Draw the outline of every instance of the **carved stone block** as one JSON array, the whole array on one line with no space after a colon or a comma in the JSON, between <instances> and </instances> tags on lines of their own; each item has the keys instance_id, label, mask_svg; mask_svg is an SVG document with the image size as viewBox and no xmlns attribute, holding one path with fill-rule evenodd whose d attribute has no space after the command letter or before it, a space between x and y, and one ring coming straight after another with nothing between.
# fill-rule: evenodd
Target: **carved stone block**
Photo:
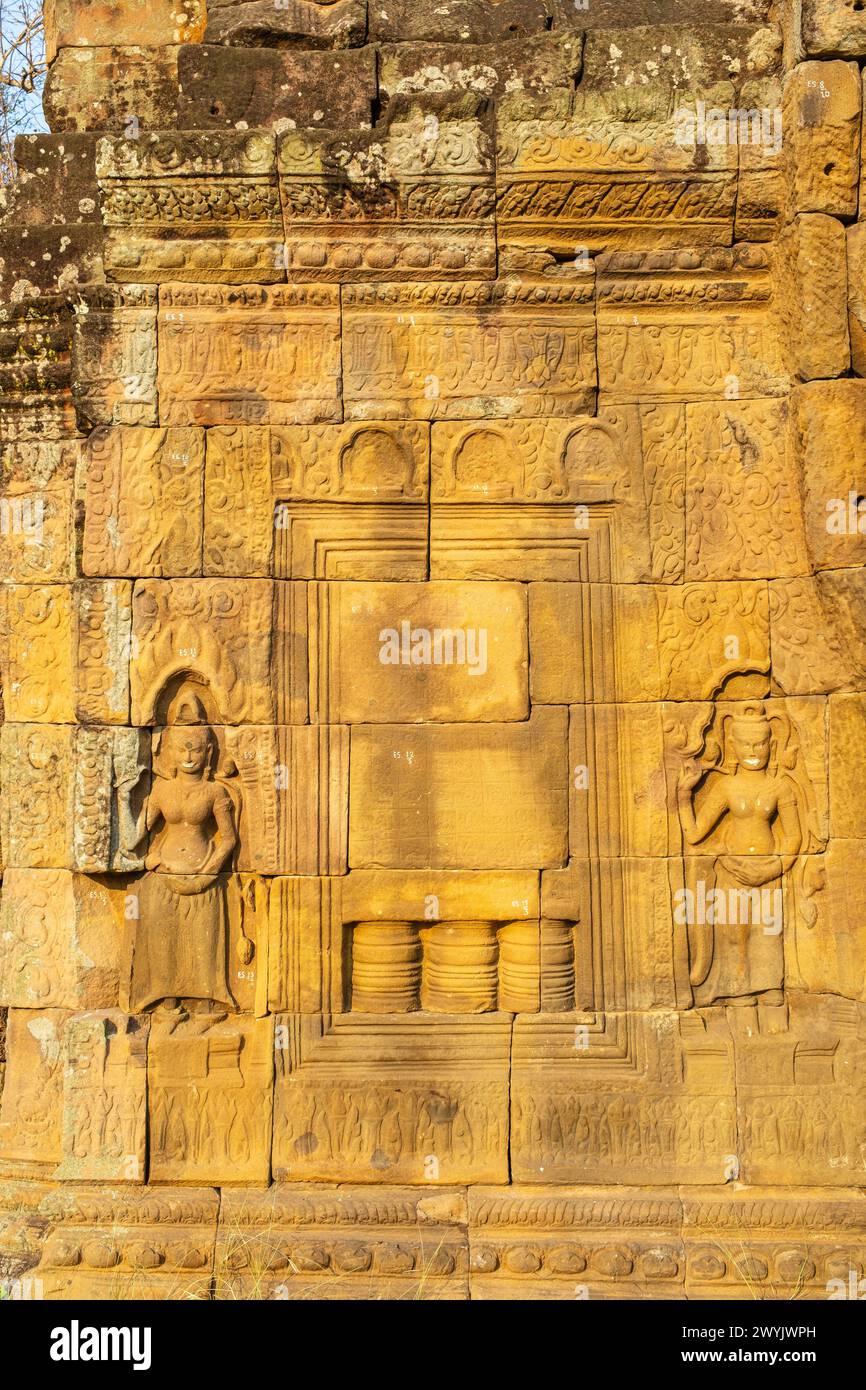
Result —
<instances>
[{"instance_id":1,"label":"carved stone block","mask_svg":"<svg viewBox=\"0 0 866 1390\"><path fill-rule=\"evenodd\" d=\"M425 579L427 568L429 426L416 422L390 422L343 426L294 426L266 428L227 427L208 430L205 514L205 571L210 574L272 574L285 578Z\"/></svg>"},{"instance_id":2,"label":"carved stone block","mask_svg":"<svg viewBox=\"0 0 866 1390\"><path fill-rule=\"evenodd\" d=\"M210 1297L220 1194L209 1188L129 1186L117 1187L101 1184L57 1187L50 1195L51 1227L37 1271L46 1297L60 1299L206 1299Z\"/></svg>"},{"instance_id":3,"label":"carved stone block","mask_svg":"<svg viewBox=\"0 0 866 1390\"><path fill-rule=\"evenodd\" d=\"M843 376L850 368L851 350L848 326L847 281L845 230L841 223L823 213L803 213L784 229L779 242L779 298L781 321L790 369L797 380L806 381ZM815 324L821 324L820 334L815 331Z\"/></svg>"},{"instance_id":4,"label":"carved stone block","mask_svg":"<svg viewBox=\"0 0 866 1390\"><path fill-rule=\"evenodd\" d=\"M67 297L56 292L33 293L40 287L32 281L37 266L27 263L21 266L20 286L25 295L3 309L3 358L0 367L0 421L3 425L5 444L68 439L75 431L73 400L73 316ZM50 234L56 250L63 233L54 228ZM15 284L5 286L4 292L11 297Z\"/></svg>"},{"instance_id":5,"label":"carved stone block","mask_svg":"<svg viewBox=\"0 0 866 1390\"><path fill-rule=\"evenodd\" d=\"M444 724L436 728L361 725L352 731L350 776L355 790L350 803L349 860L351 868L439 868L508 869L558 865L564 862L566 823L562 767L566 756L566 712L541 708L524 724L463 726ZM370 794L380 808L374 820L361 810Z\"/></svg>"},{"instance_id":6,"label":"carved stone block","mask_svg":"<svg viewBox=\"0 0 866 1390\"><path fill-rule=\"evenodd\" d=\"M126 285L121 289L104 288L91 292L76 313L74 347L76 409L88 425L155 425L157 421L157 303L155 290L148 286Z\"/></svg>"},{"instance_id":7,"label":"carved stone block","mask_svg":"<svg viewBox=\"0 0 866 1390\"><path fill-rule=\"evenodd\" d=\"M515 1025L512 1082L513 1128L513 1177L517 1182L574 1183L579 1181L609 1183L614 1171L625 1184L652 1172L655 1184L678 1182L723 1183L730 1156L736 1153L736 1099L731 1071L732 1045L722 1017L709 1019L695 1015L680 1022L667 1012L518 1018Z\"/></svg>"},{"instance_id":8,"label":"carved stone block","mask_svg":"<svg viewBox=\"0 0 866 1390\"><path fill-rule=\"evenodd\" d=\"M170 701L184 682L195 687L210 720L222 724L305 722L307 717L307 657L305 587L261 579L203 580L139 580L133 594L133 638L130 664L133 724L164 723Z\"/></svg>"},{"instance_id":9,"label":"carved stone block","mask_svg":"<svg viewBox=\"0 0 866 1390\"><path fill-rule=\"evenodd\" d=\"M368 1011L376 1013L412 1012L424 1007L429 960L437 955L435 928L458 925L446 973L456 981L474 974L473 953L477 943L492 969L484 1011L539 1008L539 978L545 973L539 962L539 901L537 876L528 872L487 873L447 871L408 872L359 870L343 878L281 878L271 883L268 949L270 1007L297 1013Z\"/></svg>"},{"instance_id":10,"label":"carved stone block","mask_svg":"<svg viewBox=\"0 0 866 1390\"><path fill-rule=\"evenodd\" d=\"M0 964L0 996L4 1005L25 1009L62 1008L74 1010L110 1007L117 1002L119 923L122 910L122 893L112 880L98 880L64 870L7 868L0 905L0 932L5 946Z\"/></svg>"},{"instance_id":11,"label":"carved stone block","mask_svg":"<svg viewBox=\"0 0 866 1390\"><path fill-rule=\"evenodd\" d=\"M638 580L650 569L650 523L641 476L641 431L637 413L627 408L565 424L555 420L498 421L490 424L435 423L432 433L431 484L431 573L437 579L534 579L539 580L608 578L613 567L620 578Z\"/></svg>"},{"instance_id":12,"label":"carved stone block","mask_svg":"<svg viewBox=\"0 0 866 1390\"><path fill-rule=\"evenodd\" d=\"M680 252L635 254L613 251L598 258L598 298L599 384L602 402L698 400L784 394L791 382L784 364L772 308L773 291L770 259L764 247L745 245L702 253Z\"/></svg>"},{"instance_id":13,"label":"carved stone block","mask_svg":"<svg viewBox=\"0 0 866 1390\"><path fill-rule=\"evenodd\" d=\"M529 588L531 690L534 704L565 704L710 697L723 685L725 678L746 666L767 672L770 661L767 587L760 583L733 583L672 585L532 584ZM607 631L610 650L600 653L593 640L594 632Z\"/></svg>"},{"instance_id":14,"label":"carved stone block","mask_svg":"<svg viewBox=\"0 0 866 1390\"><path fill-rule=\"evenodd\" d=\"M779 401L732 401L687 406L686 578L699 579L771 578L806 572L802 511L786 404Z\"/></svg>"},{"instance_id":15,"label":"carved stone block","mask_svg":"<svg viewBox=\"0 0 866 1390\"><path fill-rule=\"evenodd\" d=\"M358 131L350 145L333 130L293 131L282 138L279 148L280 187L286 230L285 267L292 279L344 281L457 280L493 278L496 270L495 203L491 145L482 121L466 109L431 116L412 109L391 121L384 139L377 132Z\"/></svg>"},{"instance_id":16,"label":"carved stone block","mask_svg":"<svg viewBox=\"0 0 866 1390\"><path fill-rule=\"evenodd\" d=\"M647 1010L671 1008L690 1004L686 931L675 919L671 866L665 860L623 858L617 862L608 857L581 858L575 854L566 868L543 870L541 878L541 930L540 1013L558 1014L576 1010ZM627 976L621 971L602 977L595 967L599 959L621 959L626 955L636 966Z\"/></svg>"},{"instance_id":17,"label":"carved stone block","mask_svg":"<svg viewBox=\"0 0 866 1390\"><path fill-rule=\"evenodd\" d=\"M321 1016L281 1014L276 1017L276 1077L274 1120L273 1170L276 1180L309 1181L424 1182L432 1187L470 1181L502 1181L505 1169L501 1145L506 1120L510 1023L502 1014L480 1021L454 1017L447 1031L432 1034L423 1026L399 1016L381 1020L378 1037L364 1032L362 1015L329 1021ZM381 1056L384 1036L388 1062Z\"/></svg>"},{"instance_id":18,"label":"carved stone block","mask_svg":"<svg viewBox=\"0 0 866 1390\"><path fill-rule=\"evenodd\" d=\"M801 1300L818 1300L850 1296L850 1268L862 1260L863 1220L860 1197L851 1188L822 1192L818 1187L748 1187L732 1185L711 1194L682 1190L683 1232L686 1255L686 1287L688 1298L707 1299L787 1298Z\"/></svg>"},{"instance_id":19,"label":"carved stone block","mask_svg":"<svg viewBox=\"0 0 866 1390\"><path fill-rule=\"evenodd\" d=\"M131 611L131 586L121 581L97 581L63 585L10 585L2 595L6 623L3 635L3 666L8 684L5 704L7 719L37 723L121 723L127 720L129 704L128 665Z\"/></svg>"},{"instance_id":20,"label":"carved stone block","mask_svg":"<svg viewBox=\"0 0 866 1390\"><path fill-rule=\"evenodd\" d=\"M202 430L181 428L160 430L129 427L103 427L95 430L88 440L84 456L85 514L82 566L91 575L131 575L137 577L163 577L182 576L200 573L204 467L204 438Z\"/></svg>"},{"instance_id":21,"label":"carved stone block","mask_svg":"<svg viewBox=\"0 0 866 1390\"><path fill-rule=\"evenodd\" d=\"M269 874L324 874L345 872L347 852L349 730L341 726L306 726L250 727L223 730L226 751L238 769L241 793L239 868Z\"/></svg>"},{"instance_id":22,"label":"carved stone block","mask_svg":"<svg viewBox=\"0 0 866 1390\"><path fill-rule=\"evenodd\" d=\"M742 1177L748 1183L774 1183L796 1163L799 1178L806 1183L846 1187L862 1162L859 1149L862 1121L863 1005L830 996L813 995L791 999L789 1019L782 1005L778 1033L771 1028L755 1033L735 1010L732 1025L738 1032L736 1063L738 1120L742 1147Z\"/></svg>"},{"instance_id":23,"label":"carved stone block","mask_svg":"<svg viewBox=\"0 0 866 1390\"><path fill-rule=\"evenodd\" d=\"M779 581L770 584L770 620L774 673L782 688L792 694L855 688L862 683L866 660L865 639L861 619L864 576L860 568L851 567L837 570L819 571L814 577Z\"/></svg>"},{"instance_id":24,"label":"carved stone block","mask_svg":"<svg viewBox=\"0 0 866 1390\"><path fill-rule=\"evenodd\" d=\"M141 763L143 753L139 731L131 729L9 723L3 727L0 742L3 786L11 793L2 802L2 835L6 865L19 868L48 869L73 869L91 874L126 868L120 857L116 813L113 803L113 768L119 763Z\"/></svg>"},{"instance_id":25,"label":"carved stone block","mask_svg":"<svg viewBox=\"0 0 866 1390\"><path fill-rule=\"evenodd\" d=\"M787 77L784 90L785 112L791 145L789 171L793 207L799 212L822 212L842 217L855 215L860 171L860 138L861 78L856 64L839 62L826 63L806 62L797 66Z\"/></svg>"},{"instance_id":26,"label":"carved stone block","mask_svg":"<svg viewBox=\"0 0 866 1390\"><path fill-rule=\"evenodd\" d=\"M63 1010L11 1009L7 1018L6 1044L14 1061L7 1067L0 1109L0 1157L15 1164L39 1164L50 1170L61 1161L62 1154L62 1107L64 1068L63 1049L63 1031L70 1014Z\"/></svg>"},{"instance_id":27,"label":"carved stone block","mask_svg":"<svg viewBox=\"0 0 866 1390\"><path fill-rule=\"evenodd\" d=\"M866 553L866 525L860 504L863 487L860 441L866 430L866 395L860 381L812 383L797 389L792 397L802 482L804 523L811 565L814 570L831 570L863 564Z\"/></svg>"},{"instance_id":28,"label":"carved stone block","mask_svg":"<svg viewBox=\"0 0 866 1390\"><path fill-rule=\"evenodd\" d=\"M160 419L163 424L200 425L310 422L340 418L339 297L329 286L240 287L235 290L195 285L166 285L160 291L159 334Z\"/></svg>"},{"instance_id":29,"label":"carved stone block","mask_svg":"<svg viewBox=\"0 0 866 1390\"><path fill-rule=\"evenodd\" d=\"M319 697L312 717L328 724L410 723L521 719L528 716L528 661L525 595L517 584L462 584L458 589L446 583L342 584L316 585L318 650L313 678Z\"/></svg>"},{"instance_id":30,"label":"carved stone block","mask_svg":"<svg viewBox=\"0 0 866 1390\"><path fill-rule=\"evenodd\" d=\"M285 264L280 255L283 233L273 138L265 134L195 133L184 138L171 135L149 137L141 150L137 140L101 140L98 158L103 221L108 229L105 266L111 279L161 283L168 280L229 283L284 281Z\"/></svg>"},{"instance_id":31,"label":"carved stone block","mask_svg":"<svg viewBox=\"0 0 866 1390\"><path fill-rule=\"evenodd\" d=\"M682 91L675 111L667 90L662 85L644 86L639 110L624 112L621 100L580 86L574 112L561 115L530 108L501 116L498 124L497 223L504 246L543 265L567 257L578 270L591 267L590 254L614 246L634 247L726 244L732 239L736 194L737 148L730 145L703 146L700 168L696 167L697 102L704 93ZM691 140L683 122L691 110Z\"/></svg>"},{"instance_id":32,"label":"carved stone block","mask_svg":"<svg viewBox=\"0 0 866 1390\"><path fill-rule=\"evenodd\" d=\"M571 415L592 407L596 382L594 325L591 276L580 283L537 287L530 282L466 283L452 287L420 284L345 287L344 295L344 358L346 414L353 419L390 418L474 418L514 414L517 399L522 414Z\"/></svg>"},{"instance_id":33,"label":"carved stone block","mask_svg":"<svg viewBox=\"0 0 866 1390\"><path fill-rule=\"evenodd\" d=\"M556 1188L556 1217L534 1186L473 1189L470 1194L469 1220L472 1236L471 1287L473 1300L625 1299L647 1297L656 1300L682 1297L685 1263L681 1232L682 1210L679 1195L669 1188L655 1189L651 1202L641 1187L618 1188L615 1207L610 1206L608 1193L602 1188Z\"/></svg>"},{"instance_id":34,"label":"carved stone block","mask_svg":"<svg viewBox=\"0 0 866 1390\"><path fill-rule=\"evenodd\" d=\"M193 1018L168 1032L158 1021L151 1031L148 1044L148 1097L151 1183L202 1183L222 1186L268 1183L270 1168L269 1142L272 1120L274 1060L274 1020L230 1019L204 1026Z\"/></svg>"},{"instance_id":35,"label":"carved stone block","mask_svg":"<svg viewBox=\"0 0 866 1390\"><path fill-rule=\"evenodd\" d=\"M76 1015L66 1022L63 1040L64 1077L62 1127L62 1158L55 1175L58 1179L141 1182L145 1178L147 1113L146 1103L147 1023L114 1011Z\"/></svg>"},{"instance_id":36,"label":"carved stone block","mask_svg":"<svg viewBox=\"0 0 866 1390\"><path fill-rule=\"evenodd\" d=\"M0 562L4 576L16 583L56 583L74 578L73 487L79 451L76 441L33 441L9 444L2 454L2 486L0 490Z\"/></svg>"},{"instance_id":37,"label":"carved stone block","mask_svg":"<svg viewBox=\"0 0 866 1390\"><path fill-rule=\"evenodd\" d=\"M231 1192L224 1194L214 1268L217 1298L262 1297L270 1299L366 1299L372 1282L387 1298L421 1298L454 1300L468 1298L469 1255L465 1196L461 1189L373 1188L291 1183L277 1185L271 1193Z\"/></svg>"}]
</instances>

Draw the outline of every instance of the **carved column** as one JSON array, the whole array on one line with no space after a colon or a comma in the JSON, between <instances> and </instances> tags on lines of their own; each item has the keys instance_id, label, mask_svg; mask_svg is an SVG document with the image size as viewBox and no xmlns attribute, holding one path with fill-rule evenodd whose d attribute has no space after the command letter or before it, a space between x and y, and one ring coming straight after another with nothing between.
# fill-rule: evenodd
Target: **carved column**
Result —
<instances>
[{"instance_id":1,"label":"carved column","mask_svg":"<svg viewBox=\"0 0 866 1390\"><path fill-rule=\"evenodd\" d=\"M479 1013L497 1008L497 971L498 953L495 925L484 922L452 922L423 929L424 959L421 1007L432 1012L459 1013Z\"/></svg>"},{"instance_id":2,"label":"carved column","mask_svg":"<svg viewBox=\"0 0 866 1390\"><path fill-rule=\"evenodd\" d=\"M506 925L498 932L499 946L499 1008L515 1012L537 1012L539 1007L540 979L540 947L538 923L518 921Z\"/></svg>"},{"instance_id":3,"label":"carved column","mask_svg":"<svg viewBox=\"0 0 866 1390\"><path fill-rule=\"evenodd\" d=\"M575 944L573 923L542 918L541 927L541 1010L548 1012L566 1011L574 1007L575 997Z\"/></svg>"},{"instance_id":4,"label":"carved column","mask_svg":"<svg viewBox=\"0 0 866 1390\"><path fill-rule=\"evenodd\" d=\"M408 1012L418 1008L421 983L422 947L417 925L409 922L369 922L356 924L352 933L352 981L351 1006L354 1011L376 1013Z\"/></svg>"}]
</instances>

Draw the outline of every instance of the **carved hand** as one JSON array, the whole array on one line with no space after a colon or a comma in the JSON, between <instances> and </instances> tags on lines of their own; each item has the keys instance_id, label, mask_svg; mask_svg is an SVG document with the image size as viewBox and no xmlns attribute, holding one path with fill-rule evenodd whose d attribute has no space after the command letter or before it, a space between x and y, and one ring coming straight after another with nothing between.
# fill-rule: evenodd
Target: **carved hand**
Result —
<instances>
[{"instance_id":1,"label":"carved hand","mask_svg":"<svg viewBox=\"0 0 866 1390\"><path fill-rule=\"evenodd\" d=\"M116 775L114 781L114 786L118 793L128 799L140 780L142 775L140 771L139 772Z\"/></svg>"},{"instance_id":2,"label":"carved hand","mask_svg":"<svg viewBox=\"0 0 866 1390\"><path fill-rule=\"evenodd\" d=\"M697 762L690 760L680 771L677 787L677 793L680 800L688 799L691 792L703 775L703 770Z\"/></svg>"},{"instance_id":3,"label":"carved hand","mask_svg":"<svg viewBox=\"0 0 866 1390\"><path fill-rule=\"evenodd\" d=\"M237 943L237 952L238 958L241 964L247 966L251 961L254 954L254 944L247 936L242 936Z\"/></svg>"}]
</instances>

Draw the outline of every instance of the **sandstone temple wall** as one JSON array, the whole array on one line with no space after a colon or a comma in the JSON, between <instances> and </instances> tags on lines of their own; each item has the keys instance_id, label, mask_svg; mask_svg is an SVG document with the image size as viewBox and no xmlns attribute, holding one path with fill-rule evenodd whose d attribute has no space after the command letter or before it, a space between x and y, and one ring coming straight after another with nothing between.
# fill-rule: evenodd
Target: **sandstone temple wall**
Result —
<instances>
[{"instance_id":1,"label":"sandstone temple wall","mask_svg":"<svg viewBox=\"0 0 866 1390\"><path fill-rule=\"evenodd\" d=\"M835 1281L866 1275L866 814L866 161L860 159L866 12L858 0L444 0L48 0L47 135L22 136L0 223L0 833L3 875L0 903L0 1281L33 1277L47 1298L752 1298L828 1297Z\"/></svg>"}]
</instances>

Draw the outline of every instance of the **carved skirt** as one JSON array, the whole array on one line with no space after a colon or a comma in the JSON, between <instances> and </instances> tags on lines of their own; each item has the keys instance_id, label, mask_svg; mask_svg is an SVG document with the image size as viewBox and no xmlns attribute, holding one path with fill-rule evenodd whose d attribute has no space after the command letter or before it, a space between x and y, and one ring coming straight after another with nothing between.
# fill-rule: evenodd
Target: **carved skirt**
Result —
<instances>
[{"instance_id":1,"label":"carved skirt","mask_svg":"<svg viewBox=\"0 0 866 1390\"><path fill-rule=\"evenodd\" d=\"M695 1005L702 1006L724 999L755 995L782 989L784 978L784 952L781 916L782 890L782 866L779 856L721 856L715 862L712 887L722 895L714 911L715 921L706 923L701 930L710 935L704 957L709 966L704 980L693 980Z\"/></svg>"},{"instance_id":2,"label":"carved skirt","mask_svg":"<svg viewBox=\"0 0 866 1390\"><path fill-rule=\"evenodd\" d=\"M140 1011L166 998L211 1000L235 1008L227 976L227 910L223 880L203 880L209 885L190 892L191 881L158 872L147 872L137 881L138 917L132 924L127 978L129 982L128 1012Z\"/></svg>"}]
</instances>

